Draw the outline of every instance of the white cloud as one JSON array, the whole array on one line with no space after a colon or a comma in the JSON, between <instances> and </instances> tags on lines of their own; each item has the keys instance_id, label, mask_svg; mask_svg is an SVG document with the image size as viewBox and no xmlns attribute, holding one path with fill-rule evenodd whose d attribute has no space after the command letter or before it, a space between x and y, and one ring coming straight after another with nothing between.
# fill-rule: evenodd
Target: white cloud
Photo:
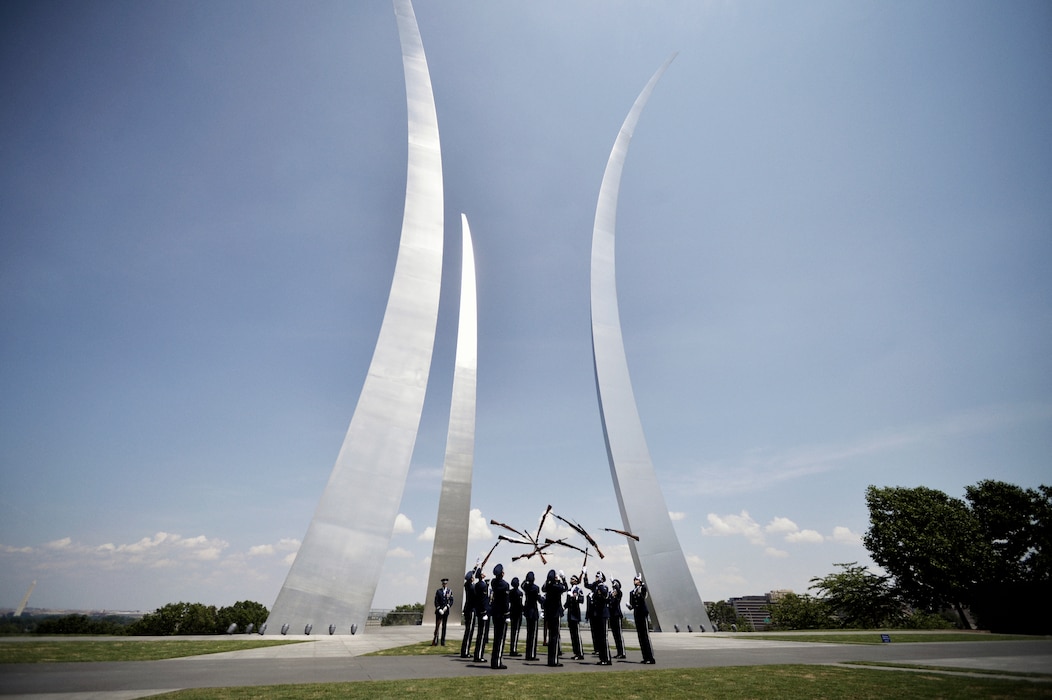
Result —
<instances>
[{"instance_id":1,"label":"white cloud","mask_svg":"<svg viewBox=\"0 0 1052 700\"><path fill-rule=\"evenodd\" d=\"M489 526L488 520L483 517L480 509L475 508L470 511L469 518L469 531L468 536L470 541L480 539L491 540L495 539L494 535Z\"/></svg>"},{"instance_id":2,"label":"white cloud","mask_svg":"<svg viewBox=\"0 0 1052 700\"><path fill-rule=\"evenodd\" d=\"M841 526L837 526L833 528L832 540L838 542L861 545L862 541L862 536L856 533L852 532L849 528Z\"/></svg>"},{"instance_id":3,"label":"white cloud","mask_svg":"<svg viewBox=\"0 0 1052 700\"><path fill-rule=\"evenodd\" d=\"M765 528L765 531L769 533L790 533L797 532L799 528L796 523L789 519L784 517L774 517L771 521Z\"/></svg>"},{"instance_id":4,"label":"white cloud","mask_svg":"<svg viewBox=\"0 0 1052 700\"><path fill-rule=\"evenodd\" d=\"M274 546L268 544L266 545L259 545L251 547L248 552L248 556L253 556L272 555L276 552Z\"/></svg>"},{"instance_id":5,"label":"white cloud","mask_svg":"<svg viewBox=\"0 0 1052 700\"><path fill-rule=\"evenodd\" d=\"M672 521L683 521L686 517L686 512L669 511L669 516Z\"/></svg>"},{"instance_id":6,"label":"white cloud","mask_svg":"<svg viewBox=\"0 0 1052 700\"><path fill-rule=\"evenodd\" d=\"M711 527L701 527L702 535L720 536L743 535L750 543L760 545L764 543L764 537L760 525L743 509L739 515L732 514L721 516L710 512L706 517Z\"/></svg>"},{"instance_id":7,"label":"white cloud","mask_svg":"<svg viewBox=\"0 0 1052 700\"><path fill-rule=\"evenodd\" d=\"M806 529L790 533L785 536L785 541L793 543L819 543L823 542L825 538L818 532L814 530Z\"/></svg>"},{"instance_id":8,"label":"white cloud","mask_svg":"<svg viewBox=\"0 0 1052 700\"><path fill-rule=\"evenodd\" d=\"M425 542L433 542L435 535L435 526L427 526L424 530L418 537L418 541Z\"/></svg>"},{"instance_id":9,"label":"white cloud","mask_svg":"<svg viewBox=\"0 0 1052 700\"><path fill-rule=\"evenodd\" d=\"M765 547L764 551L764 555L776 558L787 558L790 554L784 550L780 550L774 547Z\"/></svg>"},{"instance_id":10,"label":"white cloud","mask_svg":"<svg viewBox=\"0 0 1052 700\"><path fill-rule=\"evenodd\" d=\"M44 547L49 549L56 550L66 549L70 547L72 541L70 537L66 537L61 539L45 543Z\"/></svg>"},{"instance_id":11,"label":"white cloud","mask_svg":"<svg viewBox=\"0 0 1052 700\"><path fill-rule=\"evenodd\" d=\"M395 519L393 530L393 535L412 534L414 530L411 520L400 512Z\"/></svg>"},{"instance_id":12,"label":"white cloud","mask_svg":"<svg viewBox=\"0 0 1052 700\"><path fill-rule=\"evenodd\" d=\"M406 549L401 547L396 547L388 551L387 556L393 558L405 559L409 559L414 557L413 553Z\"/></svg>"}]
</instances>

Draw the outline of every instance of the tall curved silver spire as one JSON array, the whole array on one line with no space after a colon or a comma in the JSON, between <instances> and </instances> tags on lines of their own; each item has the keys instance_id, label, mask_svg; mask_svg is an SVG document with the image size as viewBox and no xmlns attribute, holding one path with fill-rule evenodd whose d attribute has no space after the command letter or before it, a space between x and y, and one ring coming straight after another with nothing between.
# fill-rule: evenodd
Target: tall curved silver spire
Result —
<instances>
[{"instance_id":1,"label":"tall curved silver spire","mask_svg":"<svg viewBox=\"0 0 1052 700\"><path fill-rule=\"evenodd\" d=\"M363 630L392 535L419 426L433 350L439 303L443 245L443 192L438 125L429 72L411 0L394 0L405 76L408 111L408 169L402 231L390 295L370 367L339 455L298 553L267 621L271 633L287 623L297 633L309 624L319 628L335 625L339 632L349 631L352 624Z\"/></svg>"},{"instance_id":2,"label":"tall curved silver spire","mask_svg":"<svg viewBox=\"0 0 1052 700\"><path fill-rule=\"evenodd\" d=\"M434 592L439 588L442 578L449 578L453 583L452 588L459 600L461 577L466 570L475 434L477 363L477 296L473 247L467 217L462 213L462 261L458 332L450 412L442 482L425 603L424 621L432 620L434 612ZM452 622L460 622L454 614Z\"/></svg>"},{"instance_id":3,"label":"tall curved silver spire","mask_svg":"<svg viewBox=\"0 0 1052 700\"><path fill-rule=\"evenodd\" d=\"M615 224L620 181L629 144L640 115L656 84L677 54L673 54L654 74L635 101L619 132L608 160L599 194L594 225L591 258L591 316L593 356L599 405L610 468L624 528L640 536L639 542L628 541L635 568L647 579L651 601L652 623L656 629L712 628L670 519L669 512L655 473L638 413L625 354L618 307L615 273Z\"/></svg>"}]
</instances>

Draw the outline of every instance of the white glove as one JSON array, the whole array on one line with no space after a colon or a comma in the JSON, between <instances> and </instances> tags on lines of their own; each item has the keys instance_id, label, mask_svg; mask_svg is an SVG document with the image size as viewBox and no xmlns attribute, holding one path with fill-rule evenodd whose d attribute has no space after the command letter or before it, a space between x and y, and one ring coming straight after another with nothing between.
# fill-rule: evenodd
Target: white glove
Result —
<instances>
[{"instance_id":1,"label":"white glove","mask_svg":"<svg viewBox=\"0 0 1052 700\"><path fill-rule=\"evenodd\" d=\"M586 567L582 567L582 574L583 576L587 576L587 571Z\"/></svg>"},{"instance_id":2,"label":"white glove","mask_svg":"<svg viewBox=\"0 0 1052 700\"><path fill-rule=\"evenodd\" d=\"M563 570L559 570L558 574L561 579L565 579L566 578L565 574Z\"/></svg>"},{"instance_id":3,"label":"white glove","mask_svg":"<svg viewBox=\"0 0 1052 700\"><path fill-rule=\"evenodd\" d=\"M488 615L484 614L482 618L483 621L488 621Z\"/></svg>"}]
</instances>

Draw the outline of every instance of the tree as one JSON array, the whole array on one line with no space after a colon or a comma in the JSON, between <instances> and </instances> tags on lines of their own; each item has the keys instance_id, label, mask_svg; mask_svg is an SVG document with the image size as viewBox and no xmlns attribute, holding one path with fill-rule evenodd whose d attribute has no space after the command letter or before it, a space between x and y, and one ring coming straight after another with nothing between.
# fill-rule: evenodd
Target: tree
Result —
<instances>
[{"instance_id":1,"label":"tree","mask_svg":"<svg viewBox=\"0 0 1052 700\"><path fill-rule=\"evenodd\" d=\"M216 607L197 603L180 602L167 605L153 612L145 615L129 629L129 634L162 636L177 635L200 635L217 633L218 621Z\"/></svg>"},{"instance_id":2,"label":"tree","mask_svg":"<svg viewBox=\"0 0 1052 700\"><path fill-rule=\"evenodd\" d=\"M870 515L870 527L862 541L875 561L893 576L906 601L925 610L934 611L947 606L956 609L962 627L971 628L963 608L969 604L984 571L989 568L990 548L982 541L980 524L963 501L926 487L907 488L899 487L878 488L870 485L865 493Z\"/></svg>"},{"instance_id":3,"label":"tree","mask_svg":"<svg viewBox=\"0 0 1052 700\"><path fill-rule=\"evenodd\" d=\"M892 584L890 575L883 576L870 572L866 566L858 566L856 562L834 564L844 570L827 576L812 578L809 589L818 591L830 614L840 622L839 626L851 628L877 628L897 626L905 616L904 607L897 591Z\"/></svg>"},{"instance_id":4,"label":"tree","mask_svg":"<svg viewBox=\"0 0 1052 700\"><path fill-rule=\"evenodd\" d=\"M706 607L708 616L711 622L716 626L716 630L723 631L734 629L738 631L753 631L753 628L748 619L738 614L734 607L725 601L722 600L714 603L708 603Z\"/></svg>"},{"instance_id":5,"label":"tree","mask_svg":"<svg viewBox=\"0 0 1052 700\"><path fill-rule=\"evenodd\" d=\"M771 615L771 630L825 629L837 626L835 621L829 613L828 607L825 602L808 594L785 593L778 600L767 605Z\"/></svg>"},{"instance_id":6,"label":"tree","mask_svg":"<svg viewBox=\"0 0 1052 700\"><path fill-rule=\"evenodd\" d=\"M404 625L417 625L422 624L422 619L424 608L423 602L404 605L397 605L395 609L387 613L381 621L381 626Z\"/></svg>"},{"instance_id":7,"label":"tree","mask_svg":"<svg viewBox=\"0 0 1052 700\"><path fill-rule=\"evenodd\" d=\"M217 613L217 631L224 632L233 624L237 625L240 631L245 632L250 624L256 629L260 628L268 617L268 609L260 603L252 601L239 601L230 606L220 608Z\"/></svg>"}]
</instances>

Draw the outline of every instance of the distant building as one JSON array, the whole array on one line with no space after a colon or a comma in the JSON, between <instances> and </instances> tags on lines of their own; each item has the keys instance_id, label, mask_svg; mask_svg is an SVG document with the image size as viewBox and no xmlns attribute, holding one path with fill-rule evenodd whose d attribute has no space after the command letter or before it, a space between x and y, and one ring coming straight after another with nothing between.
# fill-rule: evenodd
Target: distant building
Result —
<instances>
[{"instance_id":1,"label":"distant building","mask_svg":"<svg viewBox=\"0 0 1052 700\"><path fill-rule=\"evenodd\" d=\"M727 602L732 606L737 614L749 621L755 631L764 631L770 628L771 622L771 617L768 607L771 603L776 602L787 593L792 593L792 590L776 590L765 594L730 598Z\"/></svg>"}]
</instances>

